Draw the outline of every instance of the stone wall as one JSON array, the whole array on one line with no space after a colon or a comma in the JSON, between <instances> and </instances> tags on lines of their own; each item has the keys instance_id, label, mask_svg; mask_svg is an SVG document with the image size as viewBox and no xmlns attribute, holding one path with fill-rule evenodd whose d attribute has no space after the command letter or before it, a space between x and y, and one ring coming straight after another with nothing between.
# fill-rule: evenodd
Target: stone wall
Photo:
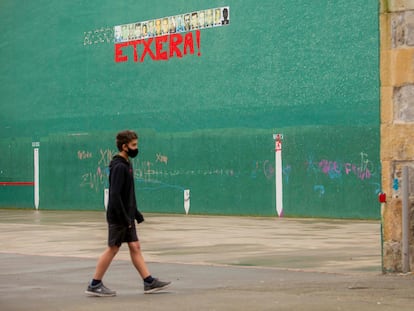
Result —
<instances>
[{"instance_id":1,"label":"stone wall","mask_svg":"<svg viewBox=\"0 0 414 311\"><path fill-rule=\"evenodd\" d=\"M380 54L381 62L380 67L381 81L381 152L382 174L382 189L387 195L387 201L382 207L383 235L383 272L402 272L402 266L402 179L402 170L404 166L409 166L409 183L410 235L409 239L410 247L410 269L414 271L414 0L382 0L380 10Z\"/></svg>"}]
</instances>

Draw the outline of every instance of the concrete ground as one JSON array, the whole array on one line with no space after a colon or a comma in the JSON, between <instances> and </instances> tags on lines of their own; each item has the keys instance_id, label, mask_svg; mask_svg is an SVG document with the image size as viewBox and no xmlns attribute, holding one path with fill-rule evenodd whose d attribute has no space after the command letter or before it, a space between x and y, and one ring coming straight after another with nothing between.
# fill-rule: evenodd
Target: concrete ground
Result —
<instances>
[{"instance_id":1,"label":"concrete ground","mask_svg":"<svg viewBox=\"0 0 414 311\"><path fill-rule=\"evenodd\" d=\"M127 246L123 247L105 276L104 282L109 288L117 290L117 298L95 298L84 295L87 284L94 272L96 261L106 246L106 227L104 212L81 212L14 210L0 209L0 310L139 310L293 310L414 310L414 278L413 274L399 275L382 275L381 270L380 222L372 221L200 216L146 214L146 221L137 227L144 254L153 275L174 282L167 291L144 296L142 283L129 260Z\"/></svg>"}]
</instances>

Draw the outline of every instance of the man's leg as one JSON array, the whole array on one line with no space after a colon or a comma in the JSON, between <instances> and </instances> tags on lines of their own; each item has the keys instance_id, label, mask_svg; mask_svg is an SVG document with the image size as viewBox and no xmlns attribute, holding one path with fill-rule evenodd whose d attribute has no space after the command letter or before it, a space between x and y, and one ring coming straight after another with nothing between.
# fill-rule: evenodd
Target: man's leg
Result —
<instances>
[{"instance_id":1,"label":"man's leg","mask_svg":"<svg viewBox=\"0 0 414 311\"><path fill-rule=\"evenodd\" d=\"M139 240L134 242L129 242L128 244L130 252L131 259L135 267L144 281L144 293L151 293L167 288L171 282L164 282L152 277L148 269L144 259L142 255Z\"/></svg>"},{"instance_id":2,"label":"man's leg","mask_svg":"<svg viewBox=\"0 0 414 311\"><path fill-rule=\"evenodd\" d=\"M109 246L100 257L97 264L95 273L94 278L89 285L85 293L91 296L108 297L115 296L117 292L109 289L110 288L105 287L103 283L102 284L102 279L113 259L119 250L119 246Z\"/></svg>"},{"instance_id":3,"label":"man's leg","mask_svg":"<svg viewBox=\"0 0 414 311\"><path fill-rule=\"evenodd\" d=\"M140 243L139 241L135 241L133 242L129 242L128 245L132 262L142 278L143 279L147 278L150 274L144 259L141 250Z\"/></svg>"},{"instance_id":4,"label":"man's leg","mask_svg":"<svg viewBox=\"0 0 414 311\"><path fill-rule=\"evenodd\" d=\"M116 255L118 252L120 247L116 246L108 246L108 247L100 257L97 264L95 273L94 278L96 280L102 280L103 277L105 273L109 267L113 259Z\"/></svg>"}]
</instances>

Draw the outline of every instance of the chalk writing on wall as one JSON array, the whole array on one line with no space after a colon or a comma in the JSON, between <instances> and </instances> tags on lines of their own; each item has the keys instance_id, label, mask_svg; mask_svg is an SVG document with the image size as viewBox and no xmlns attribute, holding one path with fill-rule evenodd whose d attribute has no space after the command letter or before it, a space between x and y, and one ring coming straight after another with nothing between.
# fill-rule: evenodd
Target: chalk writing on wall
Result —
<instances>
[{"instance_id":1,"label":"chalk writing on wall","mask_svg":"<svg viewBox=\"0 0 414 311\"><path fill-rule=\"evenodd\" d=\"M167 166L168 162L168 158L167 156L160 154L162 153L157 153L156 156L156 162L157 162L165 163Z\"/></svg>"},{"instance_id":2,"label":"chalk writing on wall","mask_svg":"<svg viewBox=\"0 0 414 311\"><path fill-rule=\"evenodd\" d=\"M85 32L84 33L84 40L83 45L89 45L103 43L113 43L114 41L114 28L112 27L102 27L97 29Z\"/></svg>"},{"instance_id":3,"label":"chalk writing on wall","mask_svg":"<svg viewBox=\"0 0 414 311\"><path fill-rule=\"evenodd\" d=\"M116 150L108 149L100 149L97 153L97 162L88 171L81 175L80 180L81 178L80 186L83 187L89 188L97 192L102 190L108 187L109 169L109 165L113 157L118 153ZM132 159L132 163L134 170L134 177L138 182L161 183L159 179L161 177L172 176L176 176L180 174L177 170L172 170L162 169L156 165L158 164L166 166L168 165L168 156L161 153L156 153L153 161L142 160L138 159ZM82 150L77 152L77 158L80 160L91 159L93 154L92 152Z\"/></svg>"},{"instance_id":4,"label":"chalk writing on wall","mask_svg":"<svg viewBox=\"0 0 414 311\"><path fill-rule=\"evenodd\" d=\"M251 162L250 170L248 167L229 167L225 168L219 167L184 169L169 166L169 156L161 152L156 152L150 160L139 158L133 159L132 162L134 169L134 177L136 181L142 184L141 190L150 190L166 188L170 188L185 189L181 185L177 185L171 182L175 177L182 176L209 176L223 178L240 178L257 179L264 178L270 181L274 180L275 169L273 160L255 160ZM376 174L375 165L369 158L368 153L362 152L359 155L359 160L355 162L334 160L327 158L316 160L311 156L305 161L305 165L293 165L289 163L285 163L282 169L283 179L288 185L293 172L305 173L312 181L314 185L313 190L319 197L323 197L329 190L325 183L326 180L342 182L341 178L355 178L361 181L369 181L375 188L376 194L380 189L379 183L372 179ZM79 186L90 188L97 192L108 186L109 170L109 164L113 157L118 152L110 149L100 149L96 154L89 151L78 150L76 154L79 161L83 161L86 159L91 159L93 155L97 155L96 162L90 169L80 176L81 181Z\"/></svg>"},{"instance_id":5,"label":"chalk writing on wall","mask_svg":"<svg viewBox=\"0 0 414 311\"><path fill-rule=\"evenodd\" d=\"M80 150L77 153L78 159L81 160L88 159L92 158L92 153L88 151Z\"/></svg>"},{"instance_id":6,"label":"chalk writing on wall","mask_svg":"<svg viewBox=\"0 0 414 311\"><path fill-rule=\"evenodd\" d=\"M100 149L98 153L96 153L98 156L97 163L88 171L81 175L80 187L86 187L91 189L97 192L104 189L108 187L109 168L109 164L115 154L117 154L117 151L109 149ZM88 151L78 151L77 155L79 160L92 159L93 153Z\"/></svg>"}]
</instances>

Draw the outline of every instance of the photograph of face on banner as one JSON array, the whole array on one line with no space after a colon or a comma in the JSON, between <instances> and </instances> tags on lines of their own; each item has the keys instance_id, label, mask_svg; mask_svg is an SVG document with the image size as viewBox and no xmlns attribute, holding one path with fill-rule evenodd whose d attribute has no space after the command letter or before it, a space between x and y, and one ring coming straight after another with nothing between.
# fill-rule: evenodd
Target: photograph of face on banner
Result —
<instances>
[{"instance_id":1,"label":"photograph of face on banner","mask_svg":"<svg viewBox=\"0 0 414 311\"><path fill-rule=\"evenodd\" d=\"M205 27L212 27L214 25L213 20L214 20L213 17L213 9L209 9L205 11L206 13Z\"/></svg>"},{"instance_id":2,"label":"photograph of face on banner","mask_svg":"<svg viewBox=\"0 0 414 311\"><path fill-rule=\"evenodd\" d=\"M224 25L228 25L230 23L229 8L230 7L225 7L223 8L222 9L222 15L221 24Z\"/></svg>"},{"instance_id":3,"label":"photograph of face on banner","mask_svg":"<svg viewBox=\"0 0 414 311\"><path fill-rule=\"evenodd\" d=\"M143 22L142 24L142 28L141 33L142 38L148 38L149 34L148 30L148 26L147 22Z\"/></svg>"}]
</instances>

